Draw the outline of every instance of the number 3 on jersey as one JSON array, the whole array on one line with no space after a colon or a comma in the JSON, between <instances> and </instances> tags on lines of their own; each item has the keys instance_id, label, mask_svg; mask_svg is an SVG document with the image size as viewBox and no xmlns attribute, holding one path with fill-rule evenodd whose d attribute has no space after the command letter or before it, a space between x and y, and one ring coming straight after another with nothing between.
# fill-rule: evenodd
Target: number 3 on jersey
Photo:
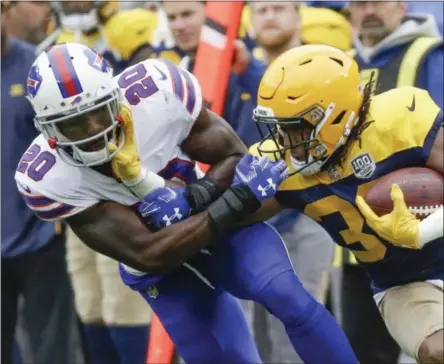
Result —
<instances>
[{"instance_id":1,"label":"number 3 on jersey","mask_svg":"<svg viewBox=\"0 0 444 364\"><path fill-rule=\"evenodd\" d=\"M343 246L347 246L360 261L366 263L371 263L384 259L387 248L378 238L375 234L370 231L363 218L354 206L349 202L334 195L331 195L306 206L304 213L319 222L329 219L329 225L333 228L328 229L334 236L335 241Z\"/></svg>"},{"instance_id":2,"label":"number 3 on jersey","mask_svg":"<svg viewBox=\"0 0 444 364\"><path fill-rule=\"evenodd\" d=\"M49 152L45 151L41 153L41 148L38 144L33 144L23 156L17 168L17 171L24 174L27 173L28 176L35 181L39 181L43 179L44 175L53 167L56 161L55 156Z\"/></svg>"},{"instance_id":3,"label":"number 3 on jersey","mask_svg":"<svg viewBox=\"0 0 444 364\"><path fill-rule=\"evenodd\" d=\"M126 89L124 94L126 98L131 105L135 105L139 104L140 100L148 97L152 95L158 91L158 88L154 82L151 76L146 77L147 71L143 63L140 63L135 66L130 68L121 74L118 81L119 88Z\"/></svg>"}]
</instances>

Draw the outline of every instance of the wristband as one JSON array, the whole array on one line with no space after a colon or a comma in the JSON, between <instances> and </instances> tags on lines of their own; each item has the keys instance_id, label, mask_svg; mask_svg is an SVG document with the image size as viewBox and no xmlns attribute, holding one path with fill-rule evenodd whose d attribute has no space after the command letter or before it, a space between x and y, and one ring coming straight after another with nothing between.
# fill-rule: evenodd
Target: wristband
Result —
<instances>
[{"instance_id":1,"label":"wristband","mask_svg":"<svg viewBox=\"0 0 444 364\"><path fill-rule=\"evenodd\" d=\"M223 191L216 186L214 182L207 177L204 177L189 184L185 189L184 195L190 204L194 214L206 210L210 204L216 200L220 197Z\"/></svg>"},{"instance_id":2,"label":"wristband","mask_svg":"<svg viewBox=\"0 0 444 364\"><path fill-rule=\"evenodd\" d=\"M126 181L122 181L130 190L135 196L139 198L140 201L144 201L145 196L157 189L165 186L165 180L157 174L147 170L146 168L142 168L141 172L140 172L139 176L132 180Z\"/></svg>"},{"instance_id":3,"label":"wristband","mask_svg":"<svg viewBox=\"0 0 444 364\"><path fill-rule=\"evenodd\" d=\"M237 185L232 187L231 187L223 193L221 197L211 204L208 209L208 214L213 228L217 231L225 230L233 227L234 223L238 222L239 218L243 217L244 215L256 212L261 206L261 202L257 199L247 185Z\"/></svg>"},{"instance_id":4,"label":"wristband","mask_svg":"<svg viewBox=\"0 0 444 364\"><path fill-rule=\"evenodd\" d=\"M419 243L418 245L420 249L429 242L439 238L443 236L443 206L423 220L419 224Z\"/></svg>"}]
</instances>

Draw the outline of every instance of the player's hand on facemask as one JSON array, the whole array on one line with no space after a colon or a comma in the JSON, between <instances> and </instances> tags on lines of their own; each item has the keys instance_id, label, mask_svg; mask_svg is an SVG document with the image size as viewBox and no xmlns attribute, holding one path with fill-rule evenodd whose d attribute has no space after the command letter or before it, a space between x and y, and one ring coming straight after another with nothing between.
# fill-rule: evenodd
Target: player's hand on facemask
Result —
<instances>
[{"instance_id":1,"label":"player's hand on facemask","mask_svg":"<svg viewBox=\"0 0 444 364\"><path fill-rule=\"evenodd\" d=\"M255 196L258 201L262 201L275 195L281 182L288 177L289 170L284 160L272 161L266 157L254 156L248 153L237 164L234 176L233 185L247 185L251 191Z\"/></svg>"},{"instance_id":2,"label":"player's hand on facemask","mask_svg":"<svg viewBox=\"0 0 444 364\"><path fill-rule=\"evenodd\" d=\"M145 197L144 201L138 207L138 211L148 228L152 231L157 231L165 227L185 219L189 217L191 213L191 207L184 195L185 187L162 187L164 188L159 188Z\"/></svg>"},{"instance_id":3,"label":"player's hand on facemask","mask_svg":"<svg viewBox=\"0 0 444 364\"><path fill-rule=\"evenodd\" d=\"M409 210L404 200L403 192L397 184L392 184L391 197L394 207L392 212L381 217L377 216L374 212L361 196L356 197L356 202L359 209L365 218L368 225L381 237L394 245L406 248L419 249L419 225L420 221Z\"/></svg>"},{"instance_id":4,"label":"player's hand on facemask","mask_svg":"<svg viewBox=\"0 0 444 364\"><path fill-rule=\"evenodd\" d=\"M120 112L120 117L122 122L122 126L125 136L124 146L116 153L111 162L113 172L117 177L123 181L131 181L138 178L142 170L141 162L137 150L134 133L134 129L131 112L131 111L123 105ZM110 152L113 153L118 149L116 145L112 143L109 143Z\"/></svg>"}]
</instances>

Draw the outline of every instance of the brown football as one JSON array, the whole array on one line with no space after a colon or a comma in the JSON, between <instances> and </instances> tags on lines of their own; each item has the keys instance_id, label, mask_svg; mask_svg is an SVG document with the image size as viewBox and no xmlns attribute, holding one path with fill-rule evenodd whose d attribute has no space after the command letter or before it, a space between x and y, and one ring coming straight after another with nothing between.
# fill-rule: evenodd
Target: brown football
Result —
<instances>
[{"instance_id":1,"label":"brown football","mask_svg":"<svg viewBox=\"0 0 444 364\"><path fill-rule=\"evenodd\" d=\"M398 184L403 192L405 201L410 211L416 215L419 219L423 219L443 205L443 188L444 190L443 176L435 171L425 168L413 167L398 170L380 178L373 187L368 190L364 198L368 204L375 212L379 216L392 212L393 207L393 203L390 196L391 188L394 183Z\"/></svg>"}]
</instances>

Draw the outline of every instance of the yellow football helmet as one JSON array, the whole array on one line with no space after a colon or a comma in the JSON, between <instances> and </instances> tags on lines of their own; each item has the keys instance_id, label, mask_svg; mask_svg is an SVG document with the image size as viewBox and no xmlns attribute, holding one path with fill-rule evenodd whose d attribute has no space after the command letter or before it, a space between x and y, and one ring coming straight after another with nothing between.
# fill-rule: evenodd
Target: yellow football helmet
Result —
<instances>
[{"instance_id":1,"label":"yellow football helmet","mask_svg":"<svg viewBox=\"0 0 444 364\"><path fill-rule=\"evenodd\" d=\"M346 51L352 48L352 29L350 24L344 15L332 9L304 6L300 6L301 26L301 39L304 44L322 44L332 46L340 49Z\"/></svg>"},{"instance_id":2,"label":"yellow football helmet","mask_svg":"<svg viewBox=\"0 0 444 364\"><path fill-rule=\"evenodd\" d=\"M262 135L263 139L258 148L259 152L270 153L269 147L262 151L262 147L267 139L273 139L276 145L275 153L279 153L281 157L289 157L296 173L300 172L306 175L311 175L319 172L336 150L345 143L350 132L357 121L363 98L358 67L355 61L343 52L333 47L322 45L304 45L292 49L279 56L269 67L262 78L258 92L258 105L254 112L254 118L261 132L261 125L265 125L268 130L268 135ZM289 135L299 129L306 134L295 143ZM297 150L301 151L302 146L304 150L304 161L291 155Z\"/></svg>"}]
</instances>

